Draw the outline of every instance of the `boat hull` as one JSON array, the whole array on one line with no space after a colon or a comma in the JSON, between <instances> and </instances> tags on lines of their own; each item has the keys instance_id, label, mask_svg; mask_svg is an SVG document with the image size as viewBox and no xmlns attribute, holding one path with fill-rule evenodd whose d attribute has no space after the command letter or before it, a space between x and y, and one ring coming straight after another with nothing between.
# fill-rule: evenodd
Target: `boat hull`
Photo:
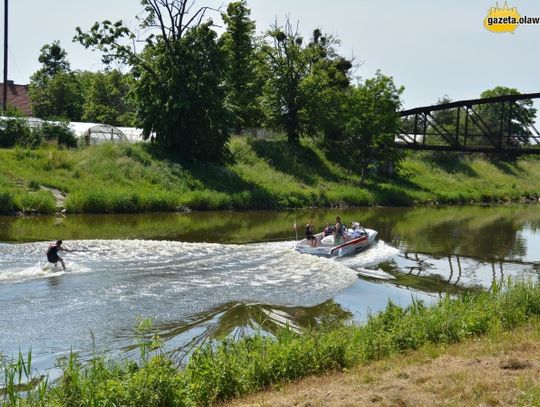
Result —
<instances>
[{"instance_id":1,"label":"boat hull","mask_svg":"<svg viewBox=\"0 0 540 407\"><path fill-rule=\"evenodd\" d=\"M350 238L341 244L337 245L333 243L329 243L328 238L323 238L322 233L315 235L319 244L315 247L311 247L307 239L298 242L295 248L298 252L325 257L341 257L356 254L367 248L377 240L378 232L371 229L364 229L366 234L356 238Z\"/></svg>"}]
</instances>

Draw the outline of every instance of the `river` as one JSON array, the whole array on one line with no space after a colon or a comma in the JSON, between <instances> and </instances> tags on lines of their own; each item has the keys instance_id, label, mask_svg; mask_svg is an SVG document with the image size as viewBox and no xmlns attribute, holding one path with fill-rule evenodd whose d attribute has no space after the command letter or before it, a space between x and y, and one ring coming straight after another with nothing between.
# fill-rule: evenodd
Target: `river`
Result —
<instances>
[{"instance_id":1,"label":"river","mask_svg":"<svg viewBox=\"0 0 540 407\"><path fill-rule=\"evenodd\" d=\"M241 212L202 212L183 214L95 215L56 217L0 217L0 353L8 357L32 348L34 366L42 370L53 369L56 360L74 350L86 361L97 351L115 358L138 357L136 326L140 319L152 318L152 332L161 336L166 351L181 361L195 347L213 338L226 336L237 337L255 332L269 334L286 325L298 330L323 323L365 320L369 314L383 309L389 301L406 306L414 299L430 303L447 294L486 289L510 277L537 280L540 269L540 206L463 207L320 209L286 212L257 211ZM327 260L294 252L295 234L292 227L295 222L301 227L311 217L318 229L333 220L337 214L346 222L359 221L366 227L378 230L380 241L356 256ZM43 271L48 243L63 238L65 247L76 251L63 254L68 271Z\"/></svg>"}]
</instances>

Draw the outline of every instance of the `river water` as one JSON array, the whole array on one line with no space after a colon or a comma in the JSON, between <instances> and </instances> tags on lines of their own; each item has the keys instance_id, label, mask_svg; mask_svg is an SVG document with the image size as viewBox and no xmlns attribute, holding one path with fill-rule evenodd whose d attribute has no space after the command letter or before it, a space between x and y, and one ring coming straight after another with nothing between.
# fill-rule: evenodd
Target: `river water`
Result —
<instances>
[{"instance_id":1,"label":"river water","mask_svg":"<svg viewBox=\"0 0 540 407\"><path fill-rule=\"evenodd\" d=\"M42 370L53 368L56 360L74 350L87 360L95 352L105 352L115 358L137 357L135 326L141 318L152 318L152 332L163 337L165 349L179 359L210 338L229 336L237 337L255 332L271 333L287 324L294 329L346 320L362 322L370 314L383 309L389 301L406 306L414 299L430 303L447 293L490 288L492 284L510 278L538 279L540 269L540 206L517 206L491 207L472 206L436 208L366 208L346 210L309 210L289 212L209 212L185 214L157 214L16 218L0 218L0 352L8 357L31 347L35 366ZM323 259L295 252L294 222L301 225L311 218L320 229L339 214L345 222L359 221L365 226L379 231L380 241L359 255L339 259ZM68 271L43 270L48 243L62 237L65 247L76 251L63 254Z\"/></svg>"}]
</instances>

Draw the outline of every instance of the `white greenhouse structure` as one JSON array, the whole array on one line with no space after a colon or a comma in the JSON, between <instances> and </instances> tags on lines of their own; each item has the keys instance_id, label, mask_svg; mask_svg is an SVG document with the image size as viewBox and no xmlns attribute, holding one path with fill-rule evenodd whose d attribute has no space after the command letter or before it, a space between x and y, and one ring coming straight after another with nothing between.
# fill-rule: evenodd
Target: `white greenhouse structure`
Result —
<instances>
[{"instance_id":1,"label":"white greenhouse structure","mask_svg":"<svg viewBox=\"0 0 540 407\"><path fill-rule=\"evenodd\" d=\"M123 127L121 128L104 124L77 122L70 122L70 125L76 137L88 145L104 143L104 142L123 143L128 143L143 142L142 129Z\"/></svg>"},{"instance_id":2,"label":"white greenhouse structure","mask_svg":"<svg viewBox=\"0 0 540 407\"><path fill-rule=\"evenodd\" d=\"M69 126L73 133L80 143L88 145L108 142L117 143L131 143L144 142L143 133L143 129L132 127L117 127L107 124L80 122L69 122ZM26 118L19 118L19 120L25 120L31 128L36 128L42 127L42 123L59 123L61 122L48 121L32 117ZM2 120L13 119L0 116L0 123Z\"/></svg>"}]
</instances>

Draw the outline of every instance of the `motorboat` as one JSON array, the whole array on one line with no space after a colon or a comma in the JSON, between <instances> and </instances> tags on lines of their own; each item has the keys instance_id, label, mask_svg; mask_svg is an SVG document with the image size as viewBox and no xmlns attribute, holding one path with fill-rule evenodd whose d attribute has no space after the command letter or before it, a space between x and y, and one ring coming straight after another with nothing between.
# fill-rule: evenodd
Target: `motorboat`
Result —
<instances>
[{"instance_id":1,"label":"motorboat","mask_svg":"<svg viewBox=\"0 0 540 407\"><path fill-rule=\"evenodd\" d=\"M298 252L327 257L340 257L355 254L367 248L377 240L378 232L374 230L362 227L358 222L353 222L351 229L347 229L347 233L344 234L343 240L340 244L336 244L333 233L324 237L324 232L314 235L317 243L315 247L311 246L310 241L306 238L298 242L295 248Z\"/></svg>"}]
</instances>

